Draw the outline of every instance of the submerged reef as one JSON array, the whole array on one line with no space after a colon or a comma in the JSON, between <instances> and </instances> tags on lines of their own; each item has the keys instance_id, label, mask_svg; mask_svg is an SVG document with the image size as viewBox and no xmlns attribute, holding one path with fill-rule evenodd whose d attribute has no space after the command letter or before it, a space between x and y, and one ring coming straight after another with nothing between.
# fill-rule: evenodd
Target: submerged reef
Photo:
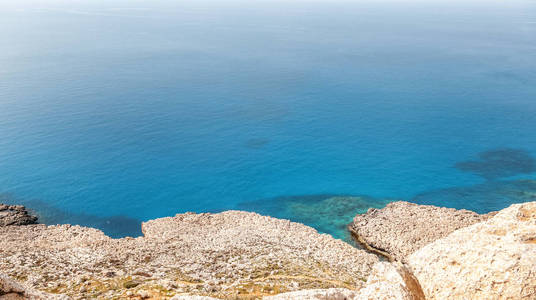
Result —
<instances>
[{"instance_id":1,"label":"submerged reef","mask_svg":"<svg viewBox=\"0 0 536 300\"><path fill-rule=\"evenodd\" d=\"M345 196L329 195L286 196L241 203L236 209L256 212L305 224L314 228L323 233L327 233L339 239L352 243L355 242L347 229L347 224L351 223L356 214L364 214L371 208L379 209L396 200L389 198L376 198L365 196ZM413 203L425 205L444 206L457 209L467 209L479 214L485 214L503 209L511 204L536 201L536 180L527 179L523 180L509 180L487 181L481 184L433 190L418 194L408 201Z\"/></svg>"},{"instance_id":2,"label":"submerged reef","mask_svg":"<svg viewBox=\"0 0 536 300\"><path fill-rule=\"evenodd\" d=\"M355 243L346 227L353 219L356 214L366 213L369 208L384 208L388 203L398 200L391 198L375 198L367 196L348 196L332 194L321 194L319 195L284 196L240 203L235 208L239 210L250 211L305 224L314 228L322 233L326 233L350 243ZM528 179L521 180L505 180L487 181L483 183L469 186L460 186L428 191L418 194L408 201L413 203L429 205L442 206L459 209L467 209L480 214L501 210L511 204L532 201L536 201L536 180ZM49 225L58 224L70 224L98 228L110 237L117 238L128 236L134 237L141 236L141 221L127 216L97 216L88 214L74 213L49 205L43 201L31 199L23 199L5 194L0 194L0 203L15 204L22 204L38 213L40 223Z\"/></svg>"},{"instance_id":3,"label":"submerged reef","mask_svg":"<svg viewBox=\"0 0 536 300\"><path fill-rule=\"evenodd\" d=\"M27 207L31 207L32 211L36 213L40 223L49 225L62 224L69 224L97 228L101 230L107 235L111 237L116 238L127 236L136 237L142 235L141 228L141 221L131 217L119 215L115 216L98 216L80 213L73 213L46 203L44 201L33 199L23 199L6 194L0 194L0 203L15 204L21 204Z\"/></svg>"},{"instance_id":4,"label":"submerged reef","mask_svg":"<svg viewBox=\"0 0 536 300\"><path fill-rule=\"evenodd\" d=\"M254 138L247 140L245 144L246 147L252 149L258 149L262 148L268 144L270 143L270 141L269 139L259 138Z\"/></svg>"},{"instance_id":5,"label":"submerged reef","mask_svg":"<svg viewBox=\"0 0 536 300\"><path fill-rule=\"evenodd\" d=\"M519 175L528 174L536 172L536 159L531 156L529 152L521 149L501 148L503 149L497 149L485 151L478 154L478 160L463 161L456 164L455 167L460 170L465 172L469 172L482 177L488 180L494 180Z\"/></svg>"},{"instance_id":6,"label":"submerged reef","mask_svg":"<svg viewBox=\"0 0 536 300\"><path fill-rule=\"evenodd\" d=\"M490 181L480 184L469 186L454 187L429 191L416 195L410 202L421 204L426 204L440 206L446 206L458 209L467 209L480 214L484 214L493 211L500 210L512 204L525 202L536 201L536 180L528 180Z\"/></svg>"},{"instance_id":7,"label":"submerged reef","mask_svg":"<svg viewBox=\"0 0 536 300\"><path fill-rule=\"evenodd\" d=\"M268 215L278 218L288 219L297 222L313 227L322 233L327 233L336 238L351 242L353 241L346 227L352 220L356 214L365 213L370 207L381 208L393 200L388 199L380 199L364 196L315 195L305 195L303 196L285 196L242 203L238 207L238 209L257 212L261 214Z\"/></svg>"}]
</instances>

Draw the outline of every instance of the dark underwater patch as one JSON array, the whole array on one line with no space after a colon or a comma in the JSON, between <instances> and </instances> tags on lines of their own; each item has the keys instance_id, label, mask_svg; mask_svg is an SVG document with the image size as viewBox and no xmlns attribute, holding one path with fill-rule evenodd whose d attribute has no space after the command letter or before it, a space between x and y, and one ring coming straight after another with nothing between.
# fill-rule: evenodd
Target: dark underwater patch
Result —
<instances>
[{"instance_id":1,"label":"dark underwater patch","mask_svg":"<svg viewBox=\"0 0 536 300\"><path fill-rule=\"evenodd\" d=\"M536 180L512 180L510 181L489 181L485 183L471 186L446 188L445 189L433 190L416 195L410 202L421 204L425 204L471 210L481 214L500 210L509 206L512 204L532 201L536 201Z\"/></svg>"},{"instance_id":2,"label":"dark underwater patch","mask_svg":"<svg viewBox=\"0 0 536 300\"><path fill-rule=\"evenodd\" d=\"M287 219L307 225L316 229L320 232L329 234L336 238L344 240L353 244L353 242L346 227L358 213L365 213L370 207L381 208L393 200L387 199L379 199L366 196L351 196L331 194L323 194L320 195L284 196L258 200L250 202L245 202L238 205L238 209L256 212L263 215L267 215L278 218Z\"/></svg>"},{"instance_id":3,"label":"dark underwater patch","mask_svg":"<svg viewBox=\"0 0 536 300\"><path fill-rule=\"evenodd\" d=\"M528 84L530 81L526 75L528 75L529 74L524 74L517 72L505 70L505 71L494 72L489 74L491 77L500 81L508 81L517 83L522 84Z\"/></svg>"},{"instance_id":4,"label":"dark underwater patch","mask_svg":"<svg viewBox=\"0 0 536 300\"><path fill-rule=\"evenodd\" d=\"M254 139L248 139L250 140L246 141L245 146L248 148L255 149L259 149L263 147L269 143L269 140L267 139L260 138L256 138Z\"/></svg>"},{"instance_id":5,"label":"dark underwater patch","mask_svg":"<svg viewBox=\"0 0 536 300\"><path fill-rule=\"evenodd\" d=\"M455 165L456 168L462 171L472 173L488 180L497 180L497 179L536 172L536 160L527 151L519 149L501 148L482 152L478 154L479 160L467 161L460 162Z\"/></svg>"},{"instance_id":6,"label":"dark underwater patch","mask_svg":"<svg viewBox=\"0 0 536 300\"><path fill-rule=\"evenodd\" d=\"M141 221L130 217L121 215L104 217L86 214L72 213L50 205L40 200L28 200L17 198L7 194L0 194L0 203L24 205L29 211L38 216L38 222L46 225L65 224L77 225L96 228L102 231L107 235L113 238L119 238L128 236L133 237L141 236Z\"/></svg>"}]
</instances>

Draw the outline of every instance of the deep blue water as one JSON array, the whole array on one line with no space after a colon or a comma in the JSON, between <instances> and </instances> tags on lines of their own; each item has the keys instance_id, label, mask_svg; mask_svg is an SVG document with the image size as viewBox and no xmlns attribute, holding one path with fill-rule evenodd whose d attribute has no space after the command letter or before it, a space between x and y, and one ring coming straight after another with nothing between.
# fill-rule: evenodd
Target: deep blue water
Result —
<instances>
[{"instance_id":1,"label":"deep blue water","mask_svg":"<svg viewBox=\"0 0 536 300\"><path fill-rule=\"evenodd\" d=\"M536 198L536 139L536 2L531 0L405 1L224 0L220 1L80 1L0 1L0 192L2 201L25 204L34 209L45 223L75 223L96 226L113 236L138 235L140 221L188 211L200 212L245 209L301 221L339 237L341 233L331 227L329 211L340 202L324 201L335 195L362 196L350 205L352 212L386 204L386 199L402 199L485 212ZM322 222L308 216L324 212Z\"/></svg>"}]
</instances>

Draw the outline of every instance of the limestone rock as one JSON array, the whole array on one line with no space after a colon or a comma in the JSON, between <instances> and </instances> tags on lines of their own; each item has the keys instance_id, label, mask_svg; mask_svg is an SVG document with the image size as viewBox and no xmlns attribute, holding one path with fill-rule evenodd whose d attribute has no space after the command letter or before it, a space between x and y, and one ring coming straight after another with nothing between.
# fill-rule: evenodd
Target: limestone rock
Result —
<instances>
[{"instance_id":1,"label":"limestone rock","mask_svg":"<svg viewBox=\"0 0 536 300\"><path fill-rule=\"evenodd\" d=\"M37 220L37 217L30 215L24 206L16 205L12 205L0 204L0 227L12 225L20 225L35 224Z\"/></svg>"},{"instance_id":2,"label":"limestone rock","mask_svg":"<svg viewBox=\"0 0 536 300\"><path fill-rule=\"evenodd\" d=\"M520 203L503 210L488 220L456 231L444 238L438 240L424 247L411 255L408 260L410 266L422 287L427 299L536 299L536 202Z\"/></svg>"},{"instance_id":3,"label":"limestone rock","mask_svg":"<svg viewBox=\"0 0 536 300\"><path fill-rule=\"evenodd\" d=\"M392 299L403 300L424 300L424 294L416 278L400 263L394 263L380 262L375 265L371 274L368 278L365 288L360 290L356 300L388 300Z\"/></svg>"},{"instance_id":4,"label":"limestone rock","mask_svg":"<svg viewBox=\"0 0 536 300\"><path fill-rule=\"evenodd\" d=\"M25 278L24 282L36 289L65 293L73 297L110 299L142 294L154 298L177 294L203 295L224 298L253 295L263 295L304 289L337 288L361 289L378 257L301 224L242 211L228 211L217 214L197 214L189 213L148 221L142 225L144 237L115 239L108 237L98 230L79 226L61 225L52 226L38 225L0 227L0 271L15 278ZM134 286L129 281L139 283Z\"/></svg>"},{"instance_id":5,"label":"limestone rock","mask_svg":"<svg viewBox=\"0 0 536 300\"><path fill-rule=\"evenodd\" d=\"M356 215L353 222L347 227L355 235L357 239L371 250L387 256L392 259L404 262L409 255L429 243L446 236L456 230L487 219L488 215L480 215L470 211L426 205L420 205L402 201L389 203L384 209L369 209L367 213L362 215Z\"/></svg>"},{"instance_id":6,"label":"limestone rock","mask_svg":"<svg viewBox=\"0 0 536 300\"><path fill-rule=\"evenodd\" d=\"M21 300L25 299L38 300L66 300L71 299L64 295L56 295L42 292L34 290L19 283L5 275L0 274L0 300Z\"/></svg>"},{"instance_id":7,"label":"limestone rock","mask_svg":"<svg viewBox=\"0 0 536 300\"><path fill-rule=\"evenodd\" d=\"M322 289L304 290L292 292L284 293L273 296L268 296L263 298L263 300L351 300L356 299L357 293L356 291L351 290L343 288L332 288L330 289Z\"/></svg>"}]
</instances>

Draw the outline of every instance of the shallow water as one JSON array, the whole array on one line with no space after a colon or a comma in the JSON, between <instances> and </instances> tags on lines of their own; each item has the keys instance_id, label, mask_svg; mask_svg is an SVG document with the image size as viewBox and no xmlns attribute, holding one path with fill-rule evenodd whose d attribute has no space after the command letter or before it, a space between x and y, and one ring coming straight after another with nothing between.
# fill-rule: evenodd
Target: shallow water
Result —
<instances>
[{"instance_id":1,"label":"shallow water","mask_svg":"<svg viewBox=\"0 0 536 300\"><path fill-rule=\"evenodd\" d=\"M96 226L113 236L138 235L140 221L187 211L210 212L228 209L247 209L301 221L340 238L345 236L340 226L354 213L371 206L381 207L387 199L402 199L485 212L532 199L533 186L515 183L521 179L534 179L536 149L536 1L233 1L156 2L83 0L79 1L0 1L0 192L5 200L32 206L46 223L74 223ZM325 214L317 221L309 215L335 206L333 195L367 195L339 205L352 207L344 216ZM515 192L503 193L505 186Z\"/></svg>"}]
</instances>

